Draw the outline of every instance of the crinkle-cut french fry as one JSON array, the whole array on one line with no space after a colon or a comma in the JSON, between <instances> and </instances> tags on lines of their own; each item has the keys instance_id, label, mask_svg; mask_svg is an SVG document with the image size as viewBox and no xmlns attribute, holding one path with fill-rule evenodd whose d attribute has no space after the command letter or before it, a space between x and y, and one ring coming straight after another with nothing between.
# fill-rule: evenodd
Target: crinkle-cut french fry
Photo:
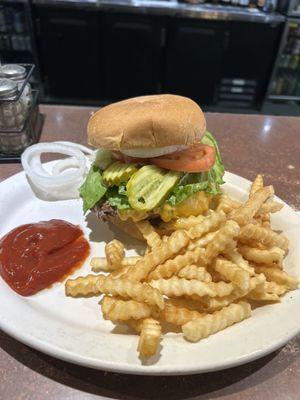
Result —
<instances>
[{"instance_id":1,"label":"crinkle-cut french fry","mask_svg":"<svg viewBox=\"0 0 300 400\"><path fill-rule=\"evenodd\" d=\"M206 217L197 225L190 228L187 232L190 238L193 239L201 237L205 234L212 230L216 229L226 220L226 216L224 212L222 211L218 213L211 211L211 213Z\"/></svg>"},{"instance_id":2,"label":"crinkle-cut french fry","mask_svg":"<svg viewBox=\"0 0 300 400\"><path fill-rule=\"evenodd\" d=\"M286 251L289 243L287 238L282 235L275 232L269 229L264 228L253 224L249 224L242 227L239 235L238 240L246 244L250 241L251 243L255 242L259 242L266 246L276 246Z\"/></svg>"},{"instance_id":3,"label":"crinkle-cut french fry","mask_svg":"<svg viewBox=\"0 0 300 400\"><path fill-rule=\"evenodd\" d=\"M169 323L176 325L183 325L188 322L194 319L199 318L203 316L203 314L198 311L194 310L191 310L185 307L180 306L173 304L172 300L167 300L169 301L166 301L165 307L161 314L162 318Z\"/></svg>"},{"instance_id":4,"label":"crinkle-cut french fry","mask_svg":"<svg viewBox=\"0 0 300 400\"><path fill-rule=\"evenodd\" d=\"M125 257L122 261L122 266L132 266L136 264L137 262L138 261L142 259L142 257L140 256L127 256L129 257Z\"/></svg>"},{"instance_id":5,"label":"crinkle-cut french fry","mask_svg":"<svg viewBox=\"0 0 300 400\"><path fill-rule=\"evenodd\" d=\"M111 265L108 264L106 257L93 257L90 262L90 266L91 266L93 272L110 271L112 270Z\"/></svg>"},{"instance_id":6,"label":"crinkle-cut french fry","mask_svg":"<svg viewBox=\"0 0 300 400\"><path fill-rule=\"evenodd\" d=\"M199 267L196 265L188 265L180 270L177 277L184 278L189 280L193 279L205 282L211 282L212 278L209 272L203 267Z\"/></svg>"},{"instance_id":7,"label":"crinkle-cut french fry","mask_svg":"<svg viewBox=\"0 0 300 400\"><path fill-rule=\"evenodd\" d=\"M114 279L118 279L124 276L129 270L131 266L129 265L127 266L125 266L117 270L111 272L109 276L110 278Z\"/></svg>"},{"instance_id":8,"label":"crinkle-cut french fry","mask_svg":"<svg viewBox=\"0 0 300 400\"><path fill-rule=\"evenodd\" d=\"M225 214L229 214L232 210L238 209L241 205L241 203L233 200L225 193L223 193L220 198L218 205L216 209L217 212L223 211Z\"/></svg>"},{"instance_id":9,"label":"crinkle-cut french fry","mask_svg":"<svg viewBox=\"0 0 300 400\"><path fill-rule=\"evenodd\" d=\"M230 214L230 219L236 221L240 226L248 224L253 218L261 206L268 198L274 194L274 190L272 186L268 186L260 189L256 192L238 209Z\"/></svg>"},{"instance_id":10,"label":"crinkle-cut french fry","mask_svg":"<svg viewBox=\"0 0 300 400\"><path fill-rule=\"evenodd\" d=\"M135 265L138 260L142 258L141 256L132 256L122 259L122 260L120 264L116 265L112 268L112 267L107 261L106 257L93 257L91 260L90 264L93 272L100 272L105 271L103 272L111 271L115 271L122 268L126 266L130 266Z\"/></svg>"},{"instance_id":11,"label":"crinkle-cut french fry","mask_svg":"<svg viewBox=\"0 0 300 400\"><path fill-rule=\"evenodd\" d=\"M137 349L141 357L149 357L154 355L157 351L161 338L162 329L160 324L158 320L151 318L145 318L142 322L140 328L140 336Z\"/></svg>"},{"instance_id":12,"label":"crinkle-cut french fry","mask_svg":"<svg viewBox=\"0 0 300 400\"><path fill-rule=\"evenodd\" d=\"M249 197L250 197L260 189L263 188L264 184L263 180L263 176L260 174L258 174L255 179L252 183L250 188Z\"/></svg>"},{"instance_id":13,"label":"crinkle-cut french fry","mask_svg":"<svg viewBox=\"0 0 300 400\"><path fill-rule=\"evenodd\" d=\"M217 233L212 241L208 243L205 253L205 262L209 263L222 252L226 249L227 245L231 242L233 238L238 236L240 229L237 223L234 221L229 220L225 224Z\"/></svg>"},{"instance_id":14,"label":"crinkle-cut french fry","mask_svg":"<svg viewBox=\"0 0 300 400\"><path fill-rule=\"evenodd\" d=\"M202 261L205 253L205 250L201 248L196 248L192 251L188 251L183 254L179 255L172 259L167 260L164 264L157 266L155 270L150 273L147 280L151 280L163 278L168 278L176 274L184 267L195 263L196 264Z\"/></svg>"},{"instance_id":15,"label":"crinkle-cut french fry","mask_svg":"<svg viewBox=\"0 0 300 400\"><path fill-rule=\"evenodd\" d=\"M257 263L270 264L274 262L280 264L278 265L282 264L283 259L284 255L284 251L280 248L275 246L267 250L263 250L255 248L240 244L238 247L239 251L244 257L250 261L256 262Z\"/></svg>"},{"instance_id":16,"label":"crinkle-cut french fry","mask_svg":"<svg viewBox=\"0 0 300 400\"><path fill-rule=\"evenodd\" d=\"M148 305L144 303L138 302L134 300L122 300L114 297L108 296L104 296L100 303L102 311L104 318L113 321L125 321L130 319L134 319L138 320L144 318L150 317L152 313L152 308Z\"/></svg>"},{"instance_id":17,"label":"crinkle-cut french fry","mask_svg":"<svg viewBox=\"0 0 300 400\"><path fill-rule=\"evenodd\" d=\"M233 283L243 290L247 290L250 286L250 277L249 273L239 267L235 264L223 258L218 257L214 263L212 264L212 268L220 274L224 279L229 281Z\"/></svg>"},{"instance_id":18,"label":"crinkle-cut french fry","mask_svg":"<svg viewBox=\"0 0 300 400\"><path fill-rule=\"evenodd\" d=\"M111 294L115 296L120 296L124 298L131 298L137 301L144 302L151 305L156 305L162 310L164 306L164 300L162 294L146 283L144 283L129 281L123 278L115 279L101 275L89 275L85 277L80 277L73 280L71 279L67 281L65 287L66 291L66 295L75 297L78 296L85 296L103 294Z\"/></svg>"},{"instance_id":19,"label":"crinkle-cut french fry","mask_svg":"<svg viewBox=\"0 0 300 400\"><path fill-rule=\"evenodd\" d=\"M254 276L255 274L255 269L251 266L250 266L249 262L245 259L243 257L238 251L237 249L233 249L235 250L230 250L225 252L226 258L227 258L231 261L237 265L241 268L248 272L250 276Z\"/></svg>"},{"instance_id":20,"label":"crinkle-cut french fry","mask_svg":"<svg viewBox=\"0 0 300 400\"><path fill-rule=\"evenodd\" d=\"M275 302L279 302L280 300L279 296L275 293L259 292L254 290L254 291L251 292L247 294L246 298L251 300L260 301L266 301Z\"/></svg>"},{"instance_id":21,"label":"crinkle-cut french fry","mask_svg":"<svg viewBox=\"0 0 300 400\"><path fill-rule=\"evenodd\" d=\"M155 230L148 220L144 220L137 222L136 225L139 230L150 248L153 249L160 246L161 242L161 240L160 236Z\"/></svg>"},{"instance_id":22,"label":"crinkle-cut french fry","mask_svg":"<svg viewBox=\"0 0 300 400\"><path fill-rule=\"evenodd\" d=\"M218 297L212 298L207 296L200 298L202 306L201 310L207 312L211 312L222 309L222 308L227 306L232 303L245 296L251 291L255 289L258 291L264 291L264 285L266 280L263 274L260 274L250 278L250 285L247 290L243 290L235 285L233 292L229 296Z\"/></svg>"},{"instance_id":23,"label":"crinkle-cut french fry","mask_svg":"<svg viewBox=\"0 0 300 400\"><path fill-rule=\"evenodd\" d=\"M208 296L212 297L219 296L225 296L230 294L233 289L233 285L230 283L220 282L216 283L212 282L202 282L195 280L188 280L181 278L173 277L169 279L163 279L153 280L148 283L153 287L157 289L163 294L169 297L173 297L190 296L195 295L200 297L203 296Z\"/></svg>"},{"instance_id":24,"label":"crinkle-cut french fry","mask_svg":"<svg viewBox=\"0 0 300 400\"><path fill-rule=\"evenodd\" d=\"M119 241L115 239L106 244L105 247L105 252L107 261L110 266L112 270L120 268L123 259L125 255L124 244Z\"/></svg>"},{"instance_id":25,"label":"crinkle-cut french fry","mask_svg":"<svg viewBox=\"0 0 300 400\"><path fill-rule=\"evenodd\" d=\"M204 236L195 240L190 241L189 246L188 244L187 250L191 250L191 251L198 247L204 247L211 241L212 241L217 232L209 232Z\"/></svg>"},{"instance_id":26,"label":"crinkle-cut french fry","mask_svg":"<svg viewBox=\"0 0 300 400\"><path fill-rule=\"evenodd\" d=\"M185 230L197 225L203 221L205 217L202 215L194 216L192 215L188 217L183 217L160 224L160 228L162 231L169 232L176 230L184 229Z\"/></svg>"},{"instance_id":27,"label":"crinkle-cut french fry","mask_svg":"<svg viewBox=\"0 0 300 400\"><path fill-rule=\"evenodd\" d=\"M169 237L167 241L162 243L158 248L146 255L133 266L130 269L126 275L126 279L137 281L141 281L146 278L149 273L156 267L161 264L162 264L168 259L172 258L184 248L188 245L189 238L186 232L181 230L175 232Z\"/></svg>"},{"instance_id":28,"label":"crinkle-cut french fry","mask_svg":"<svg viewBox=\"0 0 300 400\"><path fill-rule=\"evenodd\" d=\"M182 330L185 337L187 339L194 342L198 341L211 335L247 318L251 316L251 309L250 304L243 301L241 301L235 304L234 303L226 307L219 311L217 311L212 314L208 314L198 319L189 322L182 326Z\"/></svg>"},{"instance_id":29,"label":"crinkle-cut french fry","mask_svg":"<svg viewBox=\"0 0 300 400\"><path fill-rule=\"evenodd\" d=\"M277 283L278 284L287 286L288 288L292 290L298 288L299 284L299 280L295 277L290 275L284 271L279 269L275 267L265 266L255 266L255 269L257 273L263 273L268 281L273 281Z\"/></svg>"},{"instance_id":30,"label":"crinkle-cut french fry","mask_svg":"<svg viewBox=\"0 0 300 400\"><path fill-rule=\"evenodd\" d=\"M284 206L282 203L277 202L273 200L268 200L263 204L255 215L255 216L260 217L258 216L264 215L270 213L275 213L281 210Z\"/></svg>"},{"instance_id":31,"label":"crinkle-cut french fry","mask_svg":"<svg viewBox=\"0 0 300 400\"><path fill-rule=\"evenodd\" d=\"M265 282L264 288L267 293L275 294L279 296L280 296L287 292L288 290L287 286L278 284L279 283L273 282L267 282L269 281Z\"/></svg>"}]
</instances>

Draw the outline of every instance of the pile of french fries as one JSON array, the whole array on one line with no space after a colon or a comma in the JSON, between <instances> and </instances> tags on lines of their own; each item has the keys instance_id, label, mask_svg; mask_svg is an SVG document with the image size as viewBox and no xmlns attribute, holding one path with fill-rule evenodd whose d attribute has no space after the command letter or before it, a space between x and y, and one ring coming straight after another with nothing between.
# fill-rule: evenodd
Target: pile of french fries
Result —
<instances>
[{"instance_id":1,"label":"pile of french fries","mask_svg":"<svg viewBox=\"0 0 300 400\"><path fill-rule=\"evenodd\" d=\"M258 175L250 187L249 197L244 204L231 199L226 193L214 199L214 207L204 215L179 218L163 224L158 232L147 220L136 222L137 226L147 243L147 248L144 256L125 257L124 245L119 240L113 240L105 246L106 257L94 257L91 261L92 270L97 273L102 271L106 274L90 275L67 281L65 289L68 296L97 296L104 295L100 302L103 316L116 324L125 323L139 335L138 350L141 357L153 356L159 349L162 332L173 327L175 331L181 330L188 341L196 342L249 317L252 308L263 303L278 302L283 294L298 287L298 279L287 274L283 269L283 261L288 249L288 241L285 236L271 229L270 214L280 210L283 205L271 199L275 191L272 186L264 186L262 176Z\"/></svg>"}]
</instances>

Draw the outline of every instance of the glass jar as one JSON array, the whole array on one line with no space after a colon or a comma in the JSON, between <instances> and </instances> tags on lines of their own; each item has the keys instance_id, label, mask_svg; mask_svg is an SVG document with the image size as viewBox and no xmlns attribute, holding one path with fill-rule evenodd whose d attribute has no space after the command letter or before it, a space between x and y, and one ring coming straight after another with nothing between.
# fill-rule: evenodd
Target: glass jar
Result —
<instances>
[{"instance_id":1,"label":"glass jar","mask_svg":"<svg viewBox=\"0 0 300 400\"><path fill-rule=\"evenodd\" d=\"M23 66L16 64L4 64L0 69L0 74L2 78L6 78L12 80L17 83L18 87L19 92L20 91L26 78L26 70ZM31 87L29 83L27 83L24 88L20 98L24 105L27 110L31 106L32 100L32 94Z\"/></svg>"},{"instance_id":2,"label":"glass jar","mask_svg":"<svg viewBox=\"0 0 300 400\"><path fill-rule=\"evenodd\" d=\"M8 79L0 79L0 129L16 129L20 128L24 124L27 112L27 111L21 98L17 101L13 100L18 92L18 88L17 83Z\"/></svg>"}]
</instances>

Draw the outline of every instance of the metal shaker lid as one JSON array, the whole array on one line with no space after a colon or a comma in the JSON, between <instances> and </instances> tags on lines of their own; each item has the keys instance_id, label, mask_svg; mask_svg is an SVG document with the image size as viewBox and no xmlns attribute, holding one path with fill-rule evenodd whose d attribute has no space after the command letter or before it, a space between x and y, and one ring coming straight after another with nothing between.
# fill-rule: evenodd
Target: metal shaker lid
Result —
<instances>
[{"instance_id":1,"label":"metal shaker lid","mask_svg":"<svg viewBox=\"0 0 300 400\"><path fill-rule=\"evenodd\" d=\"M1 65L0 72L1 77L6 78L7 78L18 81L26 78L26 70L23 66L16 64L6 64L2 66Z\"/></svg>"},{"instance_id":2,"label":"metal shaker lid","mask_svg":"<svg viewBox=\"0 0 300 400\"><path fill-rule=\"evenodd\" d=\"M12 97L16 95L18 91L18 87L16 83L17 82L11 81L13 80L2 78L4 79L0 79L0 99Z\"/></svg>"}]
</instances>

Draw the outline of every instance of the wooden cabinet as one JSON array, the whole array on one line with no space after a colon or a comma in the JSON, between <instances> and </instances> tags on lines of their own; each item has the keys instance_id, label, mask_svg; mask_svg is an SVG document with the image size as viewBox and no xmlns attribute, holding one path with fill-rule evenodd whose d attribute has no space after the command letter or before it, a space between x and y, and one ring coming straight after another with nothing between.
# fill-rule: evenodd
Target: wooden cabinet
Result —
<instances>
[{"instance_id":1,"label":"wooden cabinet","mask_svg":"<svg viewBox=\"0 0 300 400\"><path fill-rule=\"evenodd\" d=\"M164 83L164 91L184 95L192 98L202 104L210 104L214 103L217 89L222 70L222 60L224 51L224 47L228 39L228 24L221 21L213 22L202 20L179 20L173 19L168 26Z\"/></svg>"},{"instance_id":2,"label":"wooden cabinet","mask_svg":"<svg viewBox=\"0 0 300 400\"><path fill-rule=\"evenodd\" d=\"M162 61L162 36L164 31L161 19L149 16L145 17L139 15L113 14L104 15L103 31L102 32L104 43L103 61L105 81L105 89L106 97L111 100L116 100L123 99L134 96L156 93L160 91Z\"/></svg>"}]
</instances>

